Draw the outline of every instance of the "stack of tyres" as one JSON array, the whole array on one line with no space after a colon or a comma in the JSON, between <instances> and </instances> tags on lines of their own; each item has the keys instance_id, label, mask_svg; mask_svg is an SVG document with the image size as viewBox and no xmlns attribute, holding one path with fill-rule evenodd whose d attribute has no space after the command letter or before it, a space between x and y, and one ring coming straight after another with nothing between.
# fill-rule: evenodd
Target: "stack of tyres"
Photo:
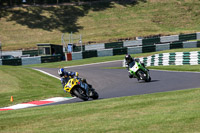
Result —
<instances>
[{"instance_id":1,"label":"stack of tyres","mask_svg":"<svg viewBox=\"0 0 200 133\"><path fill-rule=\"evenodd\" d=\"M61 55L54 55L52 56L41 56L41 62L43 63L54 62L61 61Z\"/></svg>"}]
</instances>

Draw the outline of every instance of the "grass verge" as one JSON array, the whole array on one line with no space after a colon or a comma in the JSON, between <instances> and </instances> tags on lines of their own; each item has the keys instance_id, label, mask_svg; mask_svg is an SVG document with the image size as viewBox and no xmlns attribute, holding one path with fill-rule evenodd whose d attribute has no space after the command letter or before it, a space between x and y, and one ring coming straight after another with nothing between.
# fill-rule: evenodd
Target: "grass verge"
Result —
<instances>
[{"instance_id":1,"label":"grass verge","mask_svg":"<svg viewBox=\"0 0 200 133\"><path fill-rule=\"evenodd\" d=\"M36 71L29 68L5 66L0 66L0 94L0 107L3 107L9 105L18 103L31 101L36 100L41 100L45 98L60 96L65 96L63 92L62 87L59 80ZM14 100L13 104L10 101L10 97L13 96Z\"/></svg>"},{"instance_id":2,"label":"grass verge","mask_svg":"<svg viewBox=\"0 0 200 133\"><path fill-rule=\"evenodd\" d=\"M107 132L160 132L167 132L165 133L174 132L182 132L186 133L191 132L199 132L200 130L199 123L200 125L200 108L199 110L200 102L200 89L191 89L189 90L184 90L171 92L151 94L146 95L123 97L119 98L105 99L93 101L53 106L47 106L43 107L18 110L6 111L0 112L0 119L1 123L0 126L1 132L5 133L14 132L18 132L22 133L31 132L37 133L38 132L46 132L50 133L57 132L61 133L68 132L94 132L98 133Z\"/></svg>"},{"instance_id":3,"label":"grass verge","mask_svg":"<svg viewBox=\"0 0 200 133\"><path fill-rule=\"evenodd\" d=\"M162 70L177 71L185 71L196 72L200 72L200 65L182 65L174 66L176 65L171 65L169 66L150 66L147 68L151 69Z\"/></svg>"}]
</instances>

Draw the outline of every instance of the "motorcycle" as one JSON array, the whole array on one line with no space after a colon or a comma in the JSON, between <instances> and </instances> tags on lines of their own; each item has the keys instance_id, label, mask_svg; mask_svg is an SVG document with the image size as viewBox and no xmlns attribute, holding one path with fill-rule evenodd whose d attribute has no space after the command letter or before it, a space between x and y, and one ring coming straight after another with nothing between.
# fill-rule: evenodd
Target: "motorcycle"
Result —
<instances>
[{"instance_id":1,"label":"motorcycle","mask_svg":"<svg viewBox=\"0 0 200 133\"><path fill-rule=\"evenodd\" d=\"M150 82L151 80L150 74L148 69L146 69L140 62L136 62L136 60L134 65L133 63L131 67L131 63L130 66L129 71L131 75L133 75L136 79L137 77L138 81L140 80L144 80L146 82Z\"/></svg>"},{"instance_id":2,"label":"motorcycle","mask_svg":"<svg viewBox=\"0 0 200 133\"><path fill-rule=\"evenodd\" d=\"M67 82L69 83L65 84L64 89L66 92L70 93L72 97L76 96L77 97L85 101L86 101L90 98L94 99L98 99L99 96L97 92L91 87L89 87L87 83L82 81L81 78L72 78Z\"/></svg>"}]
</instances>

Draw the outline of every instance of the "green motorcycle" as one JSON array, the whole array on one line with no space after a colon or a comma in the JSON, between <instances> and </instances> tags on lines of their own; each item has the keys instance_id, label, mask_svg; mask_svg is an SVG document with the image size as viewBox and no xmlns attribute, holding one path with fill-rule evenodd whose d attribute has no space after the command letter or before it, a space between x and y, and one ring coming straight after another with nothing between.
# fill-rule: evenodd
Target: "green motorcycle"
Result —
<instances>
[{"instance_id":1,"label":"green motorcycle","mask_svg":"<svg viewBox=\"0 0 200 133\"><path fill-rule=\"evenodd\" d=\"M129 67L129 71L131 75L134 75L132 76L138 79L138 82L140 80L144 80L146 82L150 82L151 80L150 74L148 69L147 69L140 63L135 61L135 62L130 63Z\"/></svg>"}]
</instances>

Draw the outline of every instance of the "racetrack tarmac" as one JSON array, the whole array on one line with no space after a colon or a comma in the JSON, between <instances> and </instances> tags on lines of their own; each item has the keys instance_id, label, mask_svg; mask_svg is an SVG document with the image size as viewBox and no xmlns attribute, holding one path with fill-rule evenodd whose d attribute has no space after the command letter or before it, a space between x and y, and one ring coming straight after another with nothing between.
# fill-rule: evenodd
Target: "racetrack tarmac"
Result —
<instances>
[{"instance_id":1,"label":"racetrack tarmac","mask_svg":"<svg viewBox=\"0 0 200 133\"><path fill-rule=\"evenodd\" d=\"M196 88L200 88L200 73L188 72L178 72L164 71L150 70L150 74L152 78L152 82L138 82L137 79L130 79L128 76L128 71L125 69L106 69L103 67L121 67L122 65L122 61L117 61L115 62L110 62L106 63L81 66L77 66L66 68L65 69L65 70L70 71L74 71L79 72L79 76L87 79L87 82L92 85L99 94L99 99L103 99L110 98L128 96L146 94L161 92L180 90L187 89ZM56 76L58 77L58 73L57 75L58 68L36 68ZM67 101L58 103L56 104L70 103L79 102L83 101L77 98ZM61 88L55 88L57 89L61 89L62 91L62 85ZM60 82L59 79L58 82Z\"/></svg>"}]
</instances>

